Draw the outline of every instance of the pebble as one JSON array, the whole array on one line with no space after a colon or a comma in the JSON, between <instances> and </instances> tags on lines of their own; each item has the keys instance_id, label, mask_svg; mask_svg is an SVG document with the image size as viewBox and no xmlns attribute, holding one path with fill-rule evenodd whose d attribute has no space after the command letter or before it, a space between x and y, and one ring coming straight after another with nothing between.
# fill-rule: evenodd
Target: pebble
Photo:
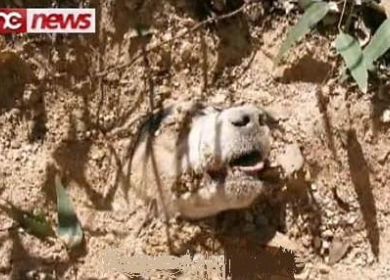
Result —
<instances>
[{"instance_id":1,"label":"pebble","mask_svg":"<svg viewBox=\"0 0 390 280\"><path fill-rule=\"evenodd\" d=\"M348 216L347 222L348 224L353 225L357 220L357 216L353 215L352 214L349 218Z\"/></svg>"},{"instance_id":2,"label":"pebble","mask_svg":"<svg viewBox=\"0 0 390 280\"><path fill-rule=\"evenodd\" d=\"M349 241L336 238L335 241L334 239L329 250L329 258L328 262L331 266L332 265L338 262L345 256L348 251L348 250L350 247Z\"/></svg>"},{"instance_id":3,"label":"pebble","mask_svg":"<svg viewBox=\"0 0 390 280\"><path fill-rule=\"evenodd\" d=\"M382 112L381 121L384 123L389 123L390 121L390 109L385 109L387 110L384 110L383 114Z\"/></svg>"},{"instance_id":4,"label":"pebble","mask_svg":"<svg viewBox=\"0 0 390 280\"><path fill-rule=\"evenodd\" d=\"M103 159L105 155L104 151L100 150L97 151L93 153L91 158L96 161L101 160Z\"/></svg>"},{"instance_id":5,"label":"pebble","mask_svg":"<svg viewBox=\"0 0 390 280\"><path fill-rule=\"evenodd\" d=\"M34 104L38 102L40 97L40 94L35 90L30 89L26 89L24 93L23 98L25 103Z\"/></svg>"},{"instance_id":6,"label":"pebble","mask_svg":"<svg viewBox=\"0 0 390 280\"><path fill-rule=\"evenodd\" d=\"M110 82L116 82L120 80L120 78L117 72L113 72L109 73L106 77L106 80Z\"/></svg>"},{"instance_id":7,"label":"pebble","mask_svg":"<svg viewBox=\"0 0 390 280\"><path fill-rule=\"evenodd\" d=\"M333 236L333 232L329 229L325 230L323 233L322 231L322 236L326 238L334 237Z\"/></svg>"},{"instance_id":8,"label":"pebble","mask_svg":"<svg viewBox=\"0 0 390 280\"><path fill-rule=\"evenodd\" d=\"M312 242L312 239L310 235L307 235L302 237L302 242L303 246L307 248L311 246Z\"/></svg>"},{"instance_id":9,"label":"pebble","mask_svg":"<svg viewBox=\"0 0 390 280\"><path fill-rule=\"evenodd\" d=\"M16 141L12 141L11 144L11 148L14 149L19 149L21 145L20 143Z\"/></svg>"},{"instance_id":10,"label":"pebble","mask_svg":"<svg viewBox=\"0 0 390 280\"><path fill-rule=\"evenodd\" d=\"M286 147L285 153L279 157L278 161L285 171L287 175L290 175L302 169L304 163L304 159L299 146L297 145L299 144L291 144Z\"/></svg>"},{"instance_id":11,"label":"pebble","mask_svg":"<svg viewBox=\"0 0 390 280\"><path fill-rule=\"evenodd\" d=\"M327 265L323 263L321 264L320 264L318 268L319 268L320 273L324 274L328 274L330 271L330 267Z\"/></svg>"},{"instance_id":12,"label":"pebble","mask_svg":"<svg viewBox=\"0 0 390 280\"><path fill-rule=\"evenodd\" d=\"M325 249L325 250L330 248L330 242L325 240L322 242L322 248Z\"/></svg>"},{"instance_id":13,"label":"pebble","mask_svg":"<svg viewBox=\"0 0 390 280\"><path fill-rule=\"evenodd\" d=\"M191 58L193 51L193 46L191 44L187 42L183 42L181 50L181 57L184 62L189 62L187 61Z\"/></svg>"},{"instance_id":14,"label":"pebble","mask_svg":"<svg viewBox=\"0 0 390 280\"><path fill-rule=\"evenodd\" d=\"M367 258L367 263L370 265L374 264L375 260L375 257L371 254L369 254Z\"/></svg>"}]
</instances>

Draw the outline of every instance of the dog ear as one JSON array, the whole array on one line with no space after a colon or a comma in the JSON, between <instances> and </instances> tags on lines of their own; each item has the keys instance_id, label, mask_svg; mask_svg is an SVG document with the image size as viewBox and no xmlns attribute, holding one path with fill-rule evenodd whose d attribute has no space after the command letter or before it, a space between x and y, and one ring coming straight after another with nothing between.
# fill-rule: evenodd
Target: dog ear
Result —
<instances>
[{"instance_id":1,"label":"dog ear","mask_svg":"<svg viewBox=\"0 0 390 280\"><path fill-rule=\"evenodd\" d=\"M215 106L207 106L202 109L202 113L205 115L209 114L218 113L222 111L223 109L221 107Z\"/></svg>"},{"instance_id":2,"label":"dog ear","mask_svg":"<svg viewBox=\"0 0 390 280\"><path fill-rule=\"evenodd\" d=\"M204 110L205 108L205 106L201 102L194 100L189 100L191 101L186 101L179 104L176 108L177 113L181 114L182 115L187 115L194 116L198 114Z\"/></svg>"}]
</instances>

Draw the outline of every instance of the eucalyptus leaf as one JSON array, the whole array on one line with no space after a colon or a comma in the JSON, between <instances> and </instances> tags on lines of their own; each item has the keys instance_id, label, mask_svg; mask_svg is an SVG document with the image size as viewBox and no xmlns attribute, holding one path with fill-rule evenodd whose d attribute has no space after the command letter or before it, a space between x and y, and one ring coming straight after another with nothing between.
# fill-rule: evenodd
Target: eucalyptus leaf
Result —
<instances>
[{"instance_id":1,"label":"eucalyptus leaf","mask_svg":"<svg viewBox=\"0 0 390 280\"><path fill-rule=\"evenodd\" d=\"M65 244L68 248L72 248L80 245L83 239L83 232L79 221L76 214L71 200L64 188L61 182L61 179L57 173L55 177L55 182L57 198L57 204L58 224L59 224L57 232L59 237Z\"/></svg>"},{"instance_id":2,"label":"eucalyptus leaf","mask_svg":"<svg viewBox=\"0 0 390 280\"><path fill-rule=\"evenodd\" d=\"M276 57L275 62L276 64L280 64L279 63L285 53L287 53L290 48L298 41L308 33L317 23L323 19L330 9L329 3L320 1L322 2L316 2L310 5L304 13L296 25L290 29L285 40L282 44L278 54Z\"/></svg>"},{"instance_id":3,"label":"eucalyptus leaf","mask_svg":"<svg viewBox=\"0 0 390 280\"><path fill-rule=\"evenodd\" d=\"M363 50L366 65L369 70L373 69L373 64L375 61L389 50L390 46L390 19L386 19L377 30L373 36L369 44L365 47L364 52Z\"/></svg>"},{"instance_id":4,"label":"eucalyptus leaf","mask_svg":"<svg viewBox=\"0 0 390 280\"><path fill-rule=\"evenodd\" d=\"M365 93L367 92L368 82L368 74L366 66L364 59L363 52L358 41L351 36L342 32L337 36L335 43L336 48L338 53L342 56L347 66L350 71L352 76L358 85L361 91Z\"/></svg>"}]
</instances>

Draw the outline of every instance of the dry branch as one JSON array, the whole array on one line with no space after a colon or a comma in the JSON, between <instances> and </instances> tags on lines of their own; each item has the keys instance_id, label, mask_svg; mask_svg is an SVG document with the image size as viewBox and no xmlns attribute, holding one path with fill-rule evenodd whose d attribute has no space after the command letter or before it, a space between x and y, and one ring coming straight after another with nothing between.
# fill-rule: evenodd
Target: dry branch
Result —
<instances>
[{"instance_id":1,"label":"dry branch","mask_svg":"<svg viewBox=\"0 0 390 280\"><path fill-rule=\"evenodd\" d=\"M118 71L130 66L147 53L151 52L158 49L167 44L182 38L189 34L194 32L204 26L208 24L217 22L234 16L240 13L253 4L246 3L239 8L233 11L219 16L215 16L211 18L205 20L197 24L191 28L180 33L178 35L166 40L160 42L148 48L145 48L145 50L134 57L129 62L119 65L111 67L101 72L97 73L97 77L104 76L113 71Z\"/></svg>"}]
</instances>

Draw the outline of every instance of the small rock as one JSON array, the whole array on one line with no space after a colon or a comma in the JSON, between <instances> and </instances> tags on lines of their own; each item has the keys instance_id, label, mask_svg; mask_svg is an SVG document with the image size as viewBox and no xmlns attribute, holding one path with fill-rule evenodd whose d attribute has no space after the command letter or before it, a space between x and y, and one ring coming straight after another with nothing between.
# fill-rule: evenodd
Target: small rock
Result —
<instances>
[{"instance_id":1,"label":"small rock","mask_svg":"<svg viewBox=\"0 0 390 280\"><path fill-rule=\"evenodd\" d=\"M336 263L342 259L346 254L348 251L350 247L350 245L347 241L339 239L334 239L330 247L329 252L329 264L332 265Z\"/></svg>"},{"instance_id":2,"label":"small rock","mask_svg":"<svg viewBox=\"0 0 390 280\"><path fill-rule=\"evenodd\" d=\"M333 232L331 230L327 229L328 230L325 230L322 234L323 237L328 238L333 237Z\"/></svg>"},{"instance_id":3,"label":"small rock","mask_svg":"<svg viewBox=\"0 0 390 280\"><path fill-rule=\"evenodd\" d=\"M274 247L282 247L288 250L298 252L302 251L300 246L296 242L292 240L282 233L276 232L273 238L269 241L268 245Z\"/></svg>"},{"instance_id":4,"label":"small rock","mask_svg":"<svg viewBox=\"0 0 390 280\"><path fill-rule=\"evenodd\" d=\"M320 264L318 268L319 268L320 273L324 274L328 274L330 271L330 267L328 265L324 264Z\"/></svg>"},{"instance_id":5,"label":"small rock","mask_svg":"<svg viewBox=\"0 0 390 280\"><path fill-rule=\"evenodd\" d=\"M322 242L322 247L325 251L326 250L330 248L330 242L325 240Z\"/></svg>"},{"instance_id":6,"label":"small rock","mask_svg":"<svg viewBox=\"0 0 390 280\"><path fill-rule=\"evenodd\" d=\"M19 149L21 145L20 143L14 140L14 141L11 142L11 148L14 149Z\"/></svg>"},{"instance_id":7,"label":"small rock","mask_svg":"<svg viewBox=\"0 0 390 280\"><path fill-rule=\"evenodd\" d=\"M168 86L162 85L164 86L160 86L158 93L158 94L163 96L166 97L170 96L171 92L171 90Z\"/></svg>"},{"instance_id":8,"label":"small rock","mask_svg":"<svg viewBox=\"0 0 390 280\"><path fill-rule=\"evenodd\" d=\"M256 22L257 21L263 16L264 16L264 10L263 5L256 5L246 11L247 15L247 16L252 22Z\"/></svg>"},{"instance_id":9,"label":"small rock","mask_svg":"<svg viewBox=\"0 0 390 280\"><path fill-rule=\"evenodd\" d=\"M119 74L116 72L110 72L106 77L106 81L112 82L116 82L120 80Z\"/></svg>"},{"instance_id":10,"label":"small rock","mask_svg":"<svg viewBox=\"0 0 390 280\"><path fill-rule=\"evenodd\" d=\"M389 123L390 121L390 109L385 109L387 110L384 110L381 117L381 121L384 123Z\"/></svg>"},{"instance_id":11,"label":"small rock","mask_svg":"<svg viewBox=\"0 0 390 280\"><path fill-rule=\"evenodd\" d=\"M304 163L304 159L300 149L298 145L296 144L292 144L287 146L284 154L280 156L279 157L278 161L279 163L283 168L286 173L286 175L290 175L302 169Z\"/></svg>"},{"instance_id":12,"label":"small rock","mask_svg":"<svg viewBox=\"0 0 390 280\"><path fill-rule=\"evenodd\" d=\"M23 99L25 103L27 103L31 105L36 104L39 100L41 96L40 92L35 89L31 87L24 91Z\"/></svg>"},{"instance_id":13,"label":"small rock","mask_svg":"<svg viewBox=\"0 0 390 280\"><path fill-rule=\"evenodd\" d=\"M96 161L102 160L103 159L105 155L104 151L100 150L95 151L97 152L92 153L92 154L91 158Z\"/></svg>"},{"instance_id":14,"label":"small rock","mask_svg":"<svg viewBox=\"0 0 390 280\"><path fill-rule=\"evenodd\" d=\"M283 1L283 7L285 11L286 15L290 14L290 12L294 9L295 5L292 3L288 1Z\"/></svg>"},{"instance_id":15,"label":"small rock","mask_svg":"<svg viewBox=\"0 0 390 280\"><path fill-rule=\"evenodd\" d=\"M302 242L303 246L307 248L311 246L312 242L312 239L310 235L307 235L302 237Z\"/></svg>"},{"instance_id":16,"label":"small rock","mask_svg":"<svg viewBox=\"0 0 390 280\"><path fill-rule=\"evenodd\" d=\"M184 41L182 45L180 56L181 54L181 57L182 61L186 63L189 61L193 53L193 46L189 43L185 41Z\"/></svg>"},{"instance_id":17,"label":"small rock","mask_svg":"<svg viewBox=\"0 0 390 280\"><path fill-rule=\"evenodd\" d=\"M369 254L367 258L367 263L370 265L374 264L375 260L375 257L371 254Z\"/></svg>"},{"instance_id":18,"label":"small rock","mask_svg":"<svg viewBox=\"0 0 390 280\"><path fill-rule=\"evenodd\" d=\"M390 121L390 109L385 109L387 110L384 110L381 117L381 121L384 123L389 123Z\"/></svg>"},{"instance_id":19,"label":"small rock","mask_svg":"<svg viewBox=\"0 0 390 280\"><path fill-rule=\"evenodd\" d=\"M350 215L352 216L348 217L347 222L349 225L352 225L357 221L358 217L354 215Z\"/></svg>"}]
</instances>

